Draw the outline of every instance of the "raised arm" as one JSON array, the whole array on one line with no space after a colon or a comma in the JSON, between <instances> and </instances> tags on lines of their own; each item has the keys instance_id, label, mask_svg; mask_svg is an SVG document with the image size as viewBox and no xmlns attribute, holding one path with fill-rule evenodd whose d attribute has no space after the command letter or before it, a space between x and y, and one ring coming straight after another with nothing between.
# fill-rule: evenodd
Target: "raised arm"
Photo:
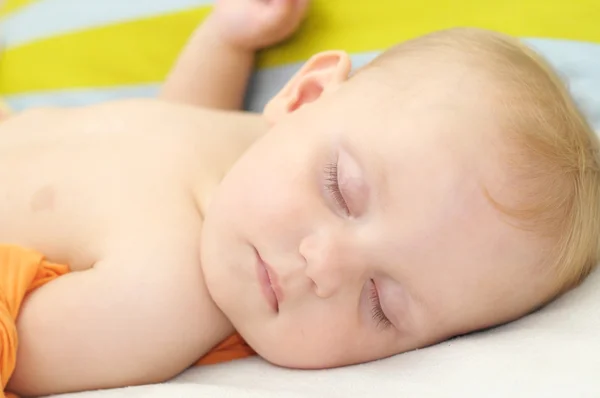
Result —
<instances>
[{"instance_id":1,"label":"raised arm","mask_svg":"<svg viewBox=\"0 0 600 398\"><path fill-rule=\"evenodd\" d=\"M307 8L308 0L216 0L213 11L195 32L179 57L162 88L160 95L163 99L200 106L229 110L241 109L247 85L253 66L256 51L286 39L298 28Z\"/></svg>"},{"instance_id":2,"label":"raised arm","mask_svg":"<svg viewBox=\"0 0 600 398\"><path fill-rule=\"evenodd\" d=\"M202 276L195 251L187 259L174 253L184 252L184 248L161 244L161 251L134 256L130 254L109 258L89 270L64 275L33 292L23 306L17 323L19 339L16 369L7 389L20 395L33 396L161 382L174 376L192 364L208 350L233 332L231 325L213 303L202 282Z\"/></svg>"}]
</instances>

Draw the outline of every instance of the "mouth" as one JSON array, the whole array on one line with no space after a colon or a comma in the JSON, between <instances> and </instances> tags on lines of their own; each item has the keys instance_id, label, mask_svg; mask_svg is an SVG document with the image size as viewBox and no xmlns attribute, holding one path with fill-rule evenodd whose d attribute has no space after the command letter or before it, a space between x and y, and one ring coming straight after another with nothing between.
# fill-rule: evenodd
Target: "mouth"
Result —
<instances>
[{"instance_id":1,"label":"mouth","mask_svg":"<svg viewBox=\"0 0 600 398\"><path fill-rule=\"evenodd\" d=\"M261 287L261 290L269 305L275 312L279 312L279 304L281 300L281 291L277 283L277 276L267 263L265 263L256 249L255 249L257 260L257 274L259 283Z\"/></svg>"}]
</instances>

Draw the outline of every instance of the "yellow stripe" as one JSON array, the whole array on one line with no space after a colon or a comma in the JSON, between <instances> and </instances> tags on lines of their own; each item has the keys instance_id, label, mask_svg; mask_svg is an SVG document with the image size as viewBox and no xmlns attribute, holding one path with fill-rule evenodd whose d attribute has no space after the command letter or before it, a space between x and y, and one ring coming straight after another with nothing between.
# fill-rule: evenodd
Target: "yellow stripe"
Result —
<instances>
[{"instance_id":1,"label":"yellow stripe","mask_svg":"<svg viewBox=\"0 0 600 398\"><path fill-rule=\"evenodd\" d=\"M17 10L29 4L40 0L4 0L4 4L2 6L2 0L0 0L0 17L4 17L4 16Z\"/></svg>"},{"instance_id":2,"label":"yellow stripe","mask_svg":"<svg viewBox=\"0 0 600 398\"><path fill-rule=\"evenodd\" d=\"M0 94L13 94L22 92L51 90L69 87L78 87L122 85L163 80L177 55L185 44L191 32L210 10L209 6L171 14L101 27L76 33L41 40L8 50L0 60Z\"/></svg>"},{"instance_id":3,"label":"yellow stripe","mask_svg":"<svg viewBox=\"0 0 600 398\"><path fill-rule=\"evenodd\" d=\"M490 29L521 37L537 37L586 41L600 43L600 0L498 0L494 1L480 0L378 0L374 1L318 0L313 2L311 13L299 35L279 48L265 53L261 60L261 66L273 66L306 59L316 52L337 48L352 52L363 52L387 48L401 41L440 29L459 26L469 26Z\"/></svg>"},{"instance_id":4,"label":"yellow stripe","mask_svg":"<svg viewBox=\"0 0 600 398\"><path fill-rule=\"evenodd\" d=\"M287 43L265 52L259 57L259 65L263 67L280 65L304 60L316 52L337 47L353 53L382 49L401 41L428 32L452 26L476 26L505 32L516 36L555 38L600 42L600 2L596 0L507 0L498 1L472 0L453 1L443 0L373 0L313 0L310 14L300 34ZM187 11L103 27L46 39L8 50L0 63L0 92L9 94L74 87L96 87L154 82L163 80L175 58L193 30L209 11L209 6Z\"/></svg>"}]
</instances>

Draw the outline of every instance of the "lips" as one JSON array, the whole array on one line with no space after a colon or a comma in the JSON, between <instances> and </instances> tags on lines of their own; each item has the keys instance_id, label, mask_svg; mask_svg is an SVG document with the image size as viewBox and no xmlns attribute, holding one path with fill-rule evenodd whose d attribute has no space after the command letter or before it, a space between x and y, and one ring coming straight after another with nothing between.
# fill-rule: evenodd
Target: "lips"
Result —
<instances>
[{"instance_id":1,"label":"lips","mask_svg":"<svg viewBox=\"0 0 600 398\"><path fill-rule=\"evenodd\" d=\"M268 303L275 312L279 312L279 304L281 301L281 290L277 282L277 276L267 263L265 263L258 252L256 250L257 260L257 274L261 290Z\"/></svg>"}]
</instances>

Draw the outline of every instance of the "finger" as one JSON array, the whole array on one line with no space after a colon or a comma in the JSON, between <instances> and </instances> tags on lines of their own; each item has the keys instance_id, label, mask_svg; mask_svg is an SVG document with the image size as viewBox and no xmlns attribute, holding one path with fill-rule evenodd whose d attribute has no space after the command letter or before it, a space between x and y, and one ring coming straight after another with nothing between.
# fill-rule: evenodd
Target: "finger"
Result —
<instances>
[{"instance_id":1,"label":"finger","mask_svg":"<svg viewBox=\"0 0 600 398\"><path fill-rule=\"evenodd\" d=\"M277 20L288 16L293 13L299 0L271 0L269 6L268 18Z\"/></svg>"}]
</instances>

